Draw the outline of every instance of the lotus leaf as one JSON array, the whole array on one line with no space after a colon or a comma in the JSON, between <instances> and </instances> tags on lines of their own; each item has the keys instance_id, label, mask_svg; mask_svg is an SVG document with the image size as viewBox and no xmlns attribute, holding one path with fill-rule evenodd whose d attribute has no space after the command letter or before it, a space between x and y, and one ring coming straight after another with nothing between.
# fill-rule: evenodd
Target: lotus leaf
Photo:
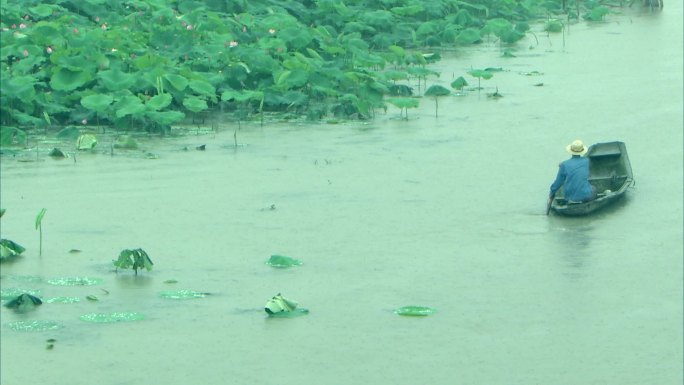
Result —
<instances>
[{"instance_id":1,"label":"lotus leaf","mask_svg":"<svg viewBox=\"0 0 684 385\"><path fill-rule=\"evenodd\" d=\"M425 95L426 96L432 96L436 97L441 96L446 96L451 94L451 91L450 91L446 88L440 85L432 85L426 90Z\"/></svg>"},{"instance_id":2,"label":"lotus leaf","mask_svg":"<svg viewBox=\"0 0 684 385\"><path fill-rule=\"evenodd\" d=\"M394 310L395 314L406 316L427 316L435 313L436 309L428 307L420 306L405 306Z\"/></svg>"},{"instance_id":3,"label":"lotus leaf","mask_svg":"<svg viewBox=\"0 0 684 385\"><path fill-rule=\"evenodd\" d=\"M188 83L189 87L198 94L212 98L214 98L216 92L215 87L208 82L203 80L193 80Z\"/></svg>"},{"instance_id":4,"label":"lotus leaf","mask_svg":"<svg viewBox=\"0 0 684 385\"><path fill-rule=\"evenodd\" d=\"M88 150L94 148L97 144L98 142L96 137L92 134L85 133L87 134L82 134L78 137L76 142L76 146L78 150Z\"/></svg>"},{"instance_id":5,"label":"lotus leaf","mask_svg":"<svg viewBox=\"0 0 684 385\"><path fill-rule=\"evenodd\" d=\"M482 38L479 30L474 28L466 28L460 32L456 38L456 42L461 45L465 45L474 44L480 42Z\"/></svg>"},{"instance_id":6,"label":"lotus leaf","mask_svg":"<svg viewBox=\"0 0 684 385\"><path fill-rule=\"evenodd\" d=\"M605 15L609 14L610 13L610 9L605 6L597 6L594 8L588 13L583 16L586 20L593 21L602 21Z\"/></svg>"},{"instance_id":7,"label":"lotus leaf","mask_svg":"<svg viewBox=\"0 0 684 385\"><path fill-rule=\"evenodd\" d=\"M144 115L150 119L158 124L163 126L167 126L171 124L183 120L185 117L185 113L178 111L149 111Z\"/></svg>"},{"instance_id":8,"label":"lotus leaf","mask_svg":"<svg viewBox=\"0 0 684 385\"><path fill-rule=\"evenodd\" d=\"M51 157L56 158L66 158L68 157L63 151L58 148L54 148L47 154Z\"/></svg>"},{"instance_id":9,"label":"lotus leaf","mask_svg":"<svg viewBox=\"0 0 684 385\"><path fill-rule=\"evenodd\" d=\"M190 299L203 298L209 295L209 293L203 292L198 292L190 290L178 290L174 291L164 291L159 294L161 298L170 299Z\"/></svg>"},{"instance_id":10,"label":"lotus leaf","mask_svg":"<svg viewBox=\"0 0 684 385\"><path fill-rule=\"evenodd\" d=\"M58 132L56 136L60 139L64 140L65 139L75 140L79 137L81 133L79 128L75 126L67 126Z\"/></svg>"},{"instance_id":11,"label":"lotus leaf","mask_svg":"<svg viewBox=\"0 0 684 385\"><path fill-rule=\"evenodd\" d=\"M2 92L3 96L11 99L16 98L26 103L30 103L34 100L36 95L34 87L36 80L34 76L18 76L16 77L10 77L9 79L2 82Z\"/></svg>"},{"instance_id":12,"label":"lotus leaf","mask_svg":"<svg viewBox=\"0 0 684 385\"><path fill-rule=\"evenodd\" d=\"M63 91L72 91L82 86L87 82L91 80L91 75L84 71L67 69L62 67L57 69L54 73L51 79L50 84L54 90Z\"/></svg>"},{"instance_id":13,"label":"lotus leaf","mask_svg":"<svg viewBox=\"0 0 684 385\"><path fill-rule=\"evenodd\" d=\"M118 119L129 115L137 115L142 113L146 111L146 107L138 97L131 95L129 95L124 97L120 100L113 106L116 111L115 115Z\"/></svg>"},{"instance_id":14,"label":"lotus leaf","mask_svg":"<svg viewBox=\"0 0 684 385\"><path fill-rule=\"evenodd\" d=\"M106 94L94 94L82 98L81 103L84 107L94 111L100 112L104 112L109 105L113 102L113 96Z\"/></svg>"},{"instance_id":15,"label":"lotus leaf","mask_svg":"<svg viewBox=\"0 0 684 385\"><path fill-rule=\"evenodd\" d=\"M273 267L280 268L287 268L302 265L302 262L296 259L292 258L288 256L280 255L271 255L269 260L265 263Z\"/></svg>"},{"instance_id":16,"label":"lotus leaf","mask_svg":"<svg viewBox=\"0 0 684 385\"><path fill-rule=\"evenodd\" d=\"M113 69L104 71L100 71L97 75L102 81L105 87L110 91L116 91L125 90L131 88L136 82L136 76L121 71L121 70L115 68Z\"/></svg>"},{"instance_id":17,"label":"lotus leaf","mask_svg":"<svg viewBox=\"0 0 684 385\"><path fill-rule=\"evenodd\" d=\"M80 317L82 321L94 323L111 323L122 322L137 321L145 319L144 315L136 312L113 312L111 313L94 313L86 314Z\"/></svg>"},{"instance_id":18,"label":"lotus leaf","mask_svg":"<svg viewBox=\"0 0 684 385\"><path fill-rule=\"evenodd\" d=\"M282 313L291 313L297 308L298 304L296 301L291 300L284 298L280 293L268 300L264 308L267 314L272 315Z\"/></svg>"},{"instance_id":19,"label":"lotus leaf","mask_svg":"<svg viewBox=\"0 0 684 385\"><path fill-rule=\"evenodd\" d=\"M0 239L0 259L4 259L22 254L26 249L20 245L8 239Z\"/></svg>"},{"instance_id":20,"label":"lotus leaf","mask_svg":"<svg viewBox=\"0 0 684 385\"><path fill-rule=\"evenodd\" d=\"M126 249L122 250L117 260L113 261L113 263L117 270L120 269L134 269L136 276L138 269L146 269L147 271L151 271L153 267L153 263L146 252L143 249L140 248L136 249Z\"/></svg>"},{"instance_id":21,"label":"lotus leaf","mask_svg":"<svg viewBox=\"0 0 684 385\"><path fill-rule=\"evenodd\" d=\"M137 141L133 138L127 135L123 135L119 137L118 137L116 141L113 146L116 148L123 149L137 149L138 145Z\"/></svg>"},{"instance_id":22,"label":"lotus leaf","mask_svg":"<svg viewBox=\"0 0 684 385\"><path fill-rule=\"evenodd\" d=\"M166 74L168 75L164 75L164 77L171 85L176 91L183 91L188 85L188 80L184 77L180 75L172 74Z\"/></svg>"},{"instance_id":23,"label":"lotus leaf","mask_svg":"<svg viewBox=\"0 0 684 385\"><path fill-rule=\"evenodd\" d=\"M28 8L28 9L31 14L40 18L44 18L52 15L53 11L56 9L60 9L61 7L55 5L43 4L36 5L38 6Z\"/></svg>"},{"instance_id":24,"label":"lotus leaf","mask_svg":"<svg viewBox=\"0 0 684 385\"><path fill-rule=\"evenodd\" d=\"M37 332L60 329L64 326L59 323L54 321L42 320L33 320L31 321L18 321L7 323L6 326L11 329L16 331Z\"/></svg>"},{"instance_id":25,"label":"lotus leaf","mask_svg":"<svg viewBox=\"0 0 684 385\"><path fill-rule=\"evenodd\" d=\"M461 76L460 76L452 82L450 83L451 87L455 89L460 90L464 87L468 85L467 81Z\"/></svg>"},{"instance_id":26,"label":"lotus leaf","mask_svg":"<svg viewBox=\"0 0 684 385\"><path fill-rule=\"evenodd\" d=\"M98 278L82 277L66 277L62 278L56 278L47 280L48 284L60 286L88 286L102 284L103 280Z\"/></svg>"},{"instance_id":27,"label":"lotus leaf","mask_svg":"<svg viewBox=\"0 0 684 385\"><path fill-rule=\"evenodd\" d=\"M173 99L171 95L167 93L156 95L148 100L146 104L147 108L150 110L158 111L170 105Z\"/></svg>"},{"instance_id":28,"label":"lotus leaf","mask_svg":"<svg viewBox=\"0 0 684 385\"><path fill-rule=\"evenodd\" d=\"M186 97L183 101L183 105L189 110L196 113L206 110L208 106L206 101L197 97L191 96L190 97Z\"/></svg>"},{"instance_id":29,"label":"lotus leaf","mask_svg":"<svg viewBox=\"0 0 684 385\"><path fill-rule=\"evenodd\" d=\"M269 317L274 318L292 318L301 316L309 314L309 309L303 308L297 308L297 309L287 312L282 312L270 314L269 313Z\"/></svg>"},{"instance_id":30,"label":"lotus leaf","mask_svg":"<svg viewBox=\"0 0 684 385\"><path fill-rule=\"evenodd\" d=\"M23 145L26 144L27 135L25 131L14 127L0 126L0 145L4 147Z\"/></svg>"},{"instance_id":31,"label":"lotus leaf","mask_svg":"<svg viewBox=\"0 0 684 385\"><path fill-rule=\"evenodd\" d=\"M42 300L37 297L27 293L22 293L22 294L14 298L7 302L4 306L11 309L21 312L29 311L42 304Z\"/></svg>"}]
</instances>

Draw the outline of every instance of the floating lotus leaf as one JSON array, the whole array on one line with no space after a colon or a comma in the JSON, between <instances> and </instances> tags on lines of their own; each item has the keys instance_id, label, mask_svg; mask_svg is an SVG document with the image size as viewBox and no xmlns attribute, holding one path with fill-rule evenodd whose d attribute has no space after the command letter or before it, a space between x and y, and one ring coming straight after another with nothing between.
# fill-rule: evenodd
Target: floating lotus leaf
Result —
<instances>
[{"instance_id":1,"label":"floating lotus leaf","mask_svg":"<svg viewBox=\"0 0 684 385\"><path fill-rule=\"evenodd\" d=\"M94 323L111 323L122 322L137 321L145 319L144 315L136 312L114 312L112 313L92 313L81 316L80 318L82 321Z\"/></svg>"},{"instance_id":2,"label":"floating lotus leaf","mask_svg":"<svg viewBox=\"0 0 684 385\"><path fill-rule=\"evenodd\" d=\"M67 277L63 278L56 278L47 280L48 284L60 286L88 286L102 284L103 280L98 278L80 277Z\"/></svg>"},{"instance_id":3,"label":"floating lotus leaf","mask_svg":"<svg viewBox=\"0 0 684 385\"><path fill-rule=\"evenodd\" d=\"M265 263L273 267L280 268L289 268L289 267L302 265L302 262L296 259L287 256L281 255L271 255L270 259Z\"/></svg>"},{"instance_id":4,"label":"floating lotus leaf","mask_svg":"<svg viewBox=\"0 0 684 385\"><path fill-rule=\"evenodd\" d=\"M304 308L299 308L289 312L284 312L269 314L269 317L274 318L292 318L302 316L308 314L309 314L309 310Z\"/></svg>"},{"instance_id":5,"label":"floating lotus leaf","mask_svg":"<svg viewBox=\"0 0 684 385\"><path fill-rule=\"evenodd\" d=\"M25 248L18 244L10 240L6 239L0 239L0 259L3 259L19 255L25 251Z\"/></svg>"},{"instance_id":6,"label":"floating lotus leaf","mask_svg":"<svg viewBox=\"0 0 684 385\"><path fill-rule=\"evenodd\" d=\"M35 290L16 288L9 288L0 290L0 299L5 300L9 300L18 296L22 294L27 293L32 295L38 297L40 296L41 292L40 290Z\"/></svg>"},{"instance_id":7,"label":"floating lotus leaf","mask_svg":"<svg viewBox=\"0 0 684 385\"><path fill-rule=\"evenodd\" d=\"M35 276L29 275L26 276L22 275L18 275L14 276L10 276L10 278L14 281L18 282L33 283L39 283L43 282L43 277L39 276Z\"/></svg>"},{"instance_id":8,"label":"floating lotus leaf","mask_svg":"<svg viewBox=\"0 0 684 385\"><path fill-rule=\"evenodd\" d=\"M394 312L399 315L406 316L427 316L435 313L436 309L428 307L420 306L405 306L395 310Z\"/></svg>"},{"instance_id":9,"label":"floating lotus leaf","mask_svg":"<svg viewBox=\"0 0 684 385\"><path fill-rule=\"evenodd\" d=\"M86 150L94 148L97 144L98 142L96 137L92 134L83 134L78 137L76 142L76 146L78 150Z\"/></svg>"},{"instance_id":10,"label":"floating lotus leaf","mask_svg":"<svg viewBox=\"0 0 684 385\"><path fill-rule=\"evenodd\" d=\"M170 299L180 299L178 300L190 299L203 298L209 295L211 293L202 292L198 292L190 290L178 290L174 291L163 291L159 294L161 298Z\"/></svg>"},{"instance_id":11,"label":"floating lotus leaf","mask_svg":"<svg viewBox=\"0 0 684 385\"><path fill-rule=\"evenodd\" d=\"M50 298L45 301L47 303L63 303L65 304L76 303L80 302L80 298L78 297L52 297L54 298Z\"/></svg>"},{"instance_id":12,"label":"floating lotus leaf","mask_svg":"<svg viewBox=\"0 0 684 385\"><path fill-rule=\"evenodd\" d=\"M18 321L7 323L6 326L13 330L17 331L38 332L43 331L54 330L62 328L64 326L55 321L41 320L33 320L31 321Z\"/></svg>"}]
</instances>

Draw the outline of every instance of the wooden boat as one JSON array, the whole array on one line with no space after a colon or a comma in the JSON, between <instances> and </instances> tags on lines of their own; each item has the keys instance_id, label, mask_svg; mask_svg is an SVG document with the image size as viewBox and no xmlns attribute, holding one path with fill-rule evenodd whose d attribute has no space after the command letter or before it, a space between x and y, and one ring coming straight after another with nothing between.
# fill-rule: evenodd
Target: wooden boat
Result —
<instances>
[{"instance_id":1,"label":"wooden boat","mask_svg":"<svg viewBox=\"0 0 684 385\"><path fill-rule=\"evenodd\" d=\"M590 171L589 182L596 187L597 199L585 202L579 202L569 201L564 198L563 188L559 189L551 203L550 209L561 215L573 216L588 215L620 199L634 183L631 166L625 144L619 141L598 143L589 147L587 152L584 156L590 159Z\"/></svg>"}]
</instances>

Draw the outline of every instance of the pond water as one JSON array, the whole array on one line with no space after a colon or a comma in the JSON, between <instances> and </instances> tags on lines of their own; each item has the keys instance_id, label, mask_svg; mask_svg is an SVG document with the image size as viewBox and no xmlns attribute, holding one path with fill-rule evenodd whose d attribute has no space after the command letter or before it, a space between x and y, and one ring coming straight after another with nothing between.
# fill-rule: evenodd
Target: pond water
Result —
<instances>
[{"instance_id":1,"label":"pond water","mask_svg":"<svg viewBox=\"0 0 684 385\"><path fill-rule=\"evenodd\" d=\"M222 124L219 133L143 142L145 149L159 155L154 160L115 149L113 157L106 150L59 161L38 154L39 162L22 162L6 155L1 162L2 235L27 247L23 257L2 265L1 288L36 290L44 300L62 297L23 315L1 308L1 381L2 385L44 384L407 384L682 384L682 156L682 3L669 2L660 14L628 9L603 24L573 24L566 34L528 36L514 58L503 58L497 43L451 53L436 66L443 76L427 82L446 85L459 76L472 68L501 67L482 92L440 99L437 119L433 100L424 99L405 122L393 106L372 121L340 124L245 124L236 136L241 146L233 148L233 125ZM626 143L637 183L617 206L583 219L546 216L546 197L566 144L579 137L587 143L620 140ZM156 265L151 272L113 271L111 263L122 249L144 248ZM262 306L278 292L311 312L296 318L268 318ZM264 263L275 253L302 260L302 265L279 270ZM425 306L438 310L427 317L401 317L393 311L404 306ZM16 331L10 326L16 321L41 321L45 331ZM35 216L44 206L43 249L39 257L39 233L34 227ZM85 322L110 315L120 322ZM169 292L194 293L191 299L178 299ZM503 99L487 99L497 88ZM204 143L207 151L193 150Z\"/></svg>"}]
</instances>

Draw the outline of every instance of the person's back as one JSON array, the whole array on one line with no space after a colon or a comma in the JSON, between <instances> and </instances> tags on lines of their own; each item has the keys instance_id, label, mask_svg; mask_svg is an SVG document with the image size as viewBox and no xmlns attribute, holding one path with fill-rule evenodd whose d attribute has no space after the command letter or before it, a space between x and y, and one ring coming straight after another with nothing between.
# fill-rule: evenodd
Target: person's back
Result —
<instances>
[{"instance_id":1,"label":"person's back","mask_svg":"<svg viewBox=\"0 0 684 385\"><path fill-rule=\"evenodd\" d=\"M581 202L587 201L596 198L595 188L589 182L589 159L581 156L588 150L581 141L577 140L566 147L567 151L572 154L571 158L564 161L560 164L557 176L550 189L550 197L553 197L561 186L563 186L564 196L568 201Z\"/></svg>"}]
</instances>

